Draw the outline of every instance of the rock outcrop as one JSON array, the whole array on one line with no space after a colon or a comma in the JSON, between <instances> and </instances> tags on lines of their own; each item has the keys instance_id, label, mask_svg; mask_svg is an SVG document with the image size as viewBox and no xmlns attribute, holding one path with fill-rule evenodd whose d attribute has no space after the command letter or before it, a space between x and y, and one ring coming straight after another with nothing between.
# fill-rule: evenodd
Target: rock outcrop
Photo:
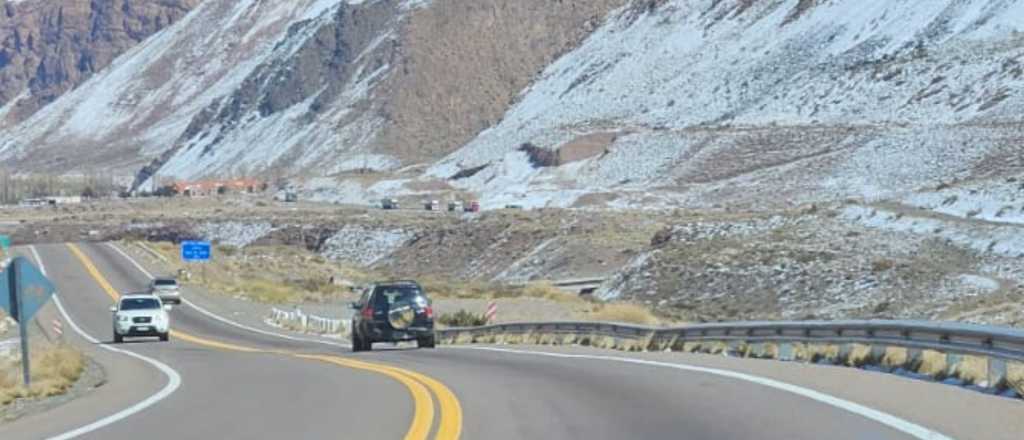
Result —
<instances>
[{"instance_id":1,"label":"rock outcrop","mask_svg":"<svg viewBox=\"0 0 1024 440\"><path fill-rule=\"evenodd\" d=\"M108 66L112 60L141 41L178 20L196 6L202 0L47 0L37 1L2 2L0 17L0 108L0 128L22 121L86 80L94 73Z\"/></svg>"}]
</instances>

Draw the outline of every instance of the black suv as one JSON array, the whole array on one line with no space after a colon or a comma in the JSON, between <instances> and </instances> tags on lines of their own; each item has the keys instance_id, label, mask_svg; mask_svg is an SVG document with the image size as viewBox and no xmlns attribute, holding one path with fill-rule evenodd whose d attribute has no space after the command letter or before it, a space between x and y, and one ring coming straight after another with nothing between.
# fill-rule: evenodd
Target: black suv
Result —
<instances>
[{"instance_id":1,"label":"black suv","mask_svg":"<svg viewBox=\"0 0 1024 440\"><path fill-rule=\"evenodd\" d=\"M352 307L356 312L353 317L352 326L352 341L353 351L371 351L373 342L383 342L416 341L419 348L435 348L435 338L433 312L431 304L420 285L414 281L396 281L372 285L364 293L358 302L353 303Z\"/></svg>"}]
</instances>

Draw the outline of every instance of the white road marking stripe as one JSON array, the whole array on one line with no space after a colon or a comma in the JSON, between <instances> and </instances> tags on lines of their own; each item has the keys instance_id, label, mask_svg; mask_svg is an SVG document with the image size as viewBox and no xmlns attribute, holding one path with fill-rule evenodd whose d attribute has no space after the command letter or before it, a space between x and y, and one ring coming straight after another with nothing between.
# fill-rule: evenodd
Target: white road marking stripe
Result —
<instances>
[{"instance_id":1,"label":"white road marking stripe","mask_svg":"<svg viewBox=\"0 0 1024 440\"><path fill-rule=\"evenodd\" d=\"M84 331L72 319L60 300L59 294L55 293L53 297L54 302L63 318L75 332L89 342L109 351L129 356L143 361L153 366L162 372L167 377L168 383L161 390L147 398L131 406L116 413L98 420L92 423L50 438L47 440L68 440L97 430L115 423L140 412L165 399L178 389L182 382L180 375L172 368L165 364L150 358L130 351L114 348L104 344ZM46 270L43 262L34 246L28 246L42 273L46 276Z\"/></svg>"},{"instance_id":2,"label":"white road marking stripe","mask_svg":"<svg viewBox=\"0 0 1024 440\"><path fill-rule=\"evenodd\" d=\"M688 365L612 356L568 354L534 351L528 351L487 347L461 347L455 346L450 348L460 349L499 352L504 353L574 359L599 360L643 365L709 374L748 382L784 391L804 397L859 415L887 426L921 440L953 440L953 438L897 417L865 406L810 389L772 379L726 370Z\"/></svg>"},{"instance_id":3,"label":"white road marking stripe","mask_svg":"<svg viewBox=\"0 0 1024 440\"><path fill-rule=\"evenodd\" d=\"M267 331L242 324L216 314L205 309L193 303L186 298L182 298L182 303L192 308L202 314L212 319L237 328L267 336L300 342L305 342L316 343L343 348L351 348L351 345L315 339L296 337ZM113 243L107 243L107 245L121 255L143 274L150 279L155 279L153 275L133 258Z\"/></svg>"}]
</instances>

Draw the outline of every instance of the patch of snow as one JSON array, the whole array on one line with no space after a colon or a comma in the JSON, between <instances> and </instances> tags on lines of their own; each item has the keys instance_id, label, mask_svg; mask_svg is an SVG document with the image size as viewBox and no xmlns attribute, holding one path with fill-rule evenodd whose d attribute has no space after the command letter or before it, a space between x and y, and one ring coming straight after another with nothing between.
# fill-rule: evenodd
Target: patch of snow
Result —
<instances>
[{"instance_id":1,"label":"patch of snow","mask_svg":"<svg viewBox=\"0 0 1024 440\"><path fill-rule=\"evenodd\" d=\"M977 225L966 226L938 219L910 216L862 206L850 206L843 209L841 217L845 220L869 227L933 237L982 254L988 253L1008 257L1024 257L1024 236L1019 226Z\"/></svg>"},{"instance_id":2,"label":"patch of snow","mask_svg":"<svg viewBox=\"0 0 1024 440\"><path fill-rule=\"evenodd\" d=\"M998 183L986 182L979 184L934 191L916 193L904 198L903 202L909 205L957 217L988 221L988 222L1024 225L1024 180L1014 179Z\"/></svg>"},{"instance_id":3,"label":"patch of snow","mask_svg":"<svg viewBox=\"0 0 1024 440\"><path fill-rule=\"evenodd\" d=\"M328 258L357 264L363 266L369 266L387 257L412 238L413 234L401 229L373 229L352 225L348 225L326 240L320 253Z\"/></svg>"},{"instance_id":4,"label":"patch of snow","mask_svg":"<svg viewBox=\"0 0 1024 440\"><path fill-rule=\"evenodd\" d=\"M238 248L243 248L265 236L275 229L270 223L223 222L225 223L205 223L197 226L196 231L203 237L208 240L221 244L231 246Z\"/></svg>"},{"instance_id":5,"label":"patch of snow","mask_svg":"<svg viewBox=\"0 0 1024 440\"><path fill-rule=\"evenodd\" d=\"M977 289L982 291L991 292L999 290L1002 287L998 281L988 277L968 274L965 274L958 277L958 280L963 284L969 287Z\"/></svg>"}]
</instances>

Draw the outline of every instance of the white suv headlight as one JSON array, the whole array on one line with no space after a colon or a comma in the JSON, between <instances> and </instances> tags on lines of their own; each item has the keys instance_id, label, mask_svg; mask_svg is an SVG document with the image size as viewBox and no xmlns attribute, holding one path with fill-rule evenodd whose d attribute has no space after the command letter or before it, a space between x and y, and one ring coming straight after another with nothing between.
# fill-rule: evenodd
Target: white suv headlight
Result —
<instances>
[{"instance_id":1,"label":"white suv headlight","mask_svg":"<svg viewBox=\"0 0 1024 440\"><path fill-rule=\"evenodd\" d=\"M125 322L130 321L130 317L129 317L125 315L118 315L117 320L120 322Z\"/></svg>"}]
</instances>

